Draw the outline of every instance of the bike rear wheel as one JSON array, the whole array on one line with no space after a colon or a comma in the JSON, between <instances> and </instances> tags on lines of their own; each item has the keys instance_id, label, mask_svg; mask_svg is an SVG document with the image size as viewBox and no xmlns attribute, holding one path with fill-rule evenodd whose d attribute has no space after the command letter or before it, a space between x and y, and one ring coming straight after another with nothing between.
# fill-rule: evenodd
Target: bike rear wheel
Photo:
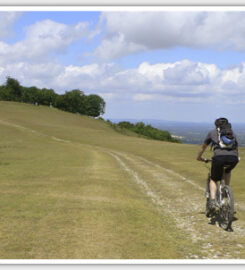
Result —
<instances>
[{"instance_id":1,"label":"bike rear wheel","mask_svg":"<svg viewBox=\"0 0 245 270\"><path fill-rule=\"evenodd\" d=\"M220 216L220 225L224 230L228 230L231 227L234 216L234 199L232 191L230 187L228 186L224 186L222 190L222 199L219 212Z\"/></svg>"}]
</instances>

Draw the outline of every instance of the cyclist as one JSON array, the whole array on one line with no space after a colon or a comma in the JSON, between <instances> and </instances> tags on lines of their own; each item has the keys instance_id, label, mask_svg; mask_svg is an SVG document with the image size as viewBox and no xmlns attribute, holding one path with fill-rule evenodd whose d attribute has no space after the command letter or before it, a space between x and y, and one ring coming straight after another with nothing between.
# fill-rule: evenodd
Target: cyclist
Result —
<instances>
[{"instance_id":1,"label":"cyclist","mask_svg":"<svg viewBox=\"0 0 245 270\"><path fill-rule=\"evenodd\" d=\"M210 184L209 189L210 187L210 195L209 208L211 213L215 212L216 207L215 200L217 188L217 182L221 180L223 175L224 166L227 165L229 166L225 168L224 178L227 185L229 185L231 176L231 171L237 164L239 160L238 155L238 146L237 139L231 128L231 125L226 118L217 118L214 124L216 128L208 133L208 134L198 153L197 158L198 161L206 161L202 156L207 147L207 146L211 144L214 150L214 155L212 158L211 177ZM229 134L228 139L224 134L224 129Z\"/></svg>"}]
</instances>

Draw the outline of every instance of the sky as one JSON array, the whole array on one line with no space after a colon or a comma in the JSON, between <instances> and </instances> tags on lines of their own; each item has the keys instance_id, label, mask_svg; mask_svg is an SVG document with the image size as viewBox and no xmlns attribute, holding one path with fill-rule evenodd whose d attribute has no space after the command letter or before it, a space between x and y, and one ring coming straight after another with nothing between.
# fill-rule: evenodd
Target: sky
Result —
<instances>
[{"instance_id":1,"label":"sky","mask_svg":"<svg viewBox=\"0 0 245 270\"><path fill-rule=\"evenodd\" d=\"M0 85L5 84L7 76L15 78L24 86L36 86L40 88L52 88L57 93L61 94L74 89L81 89L86 94L98 94L106 101L106 107L103 119L153 119L196 122L212 122L219 117L226 117L232 122L245 122L245 11L172 11L109 11L96 9L96 11L36 11L0 12Z\"/></svg>"}]
</instances>

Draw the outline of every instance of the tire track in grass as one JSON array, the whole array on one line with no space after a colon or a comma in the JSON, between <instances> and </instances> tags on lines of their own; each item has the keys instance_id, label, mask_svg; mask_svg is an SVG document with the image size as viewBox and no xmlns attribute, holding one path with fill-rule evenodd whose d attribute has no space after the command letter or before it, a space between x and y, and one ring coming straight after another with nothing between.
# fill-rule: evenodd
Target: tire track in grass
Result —
<instances>
[{"instance_id":1,"label":"tire track in grass","mask_svg":"<svg viewBox=\"0 0 245 270\"><path fill-rule=\"evenodd\" d=\"M111 152L108 152L111 156L115 158L122 168L126 171L132 176L136 183L142 187L147 195L151 198L154 203L160 206L164 206L164 204L162 200L161 200L159 196L153 192L152 191L147 184L147 183L142 180L135 171L132 170L128 167L126 165L118 156Z\"/></svg>"},{"instance_id":2,"label":"tire track in grass","mask_svg":"<svg viewBox=\"0 0 245 270\"><path fill-rule=\"evenodd\" d=\"M131 153L131 159L128 154L127 157L127 158L131 160L132 162L135 160L140 160L153 167L163 170L168 173L174 177L176 177L185 182L188 183L197 189L203 192L204 195L205 189L205 188L199 185L192 180L190 179L188 179L180 174L174 171L161 166L158 164L152 162L140 156L132 155ZM245 205L241 202L239 201L238 203L236 200L235 205L235 209L237 209L239 211L245 211ZM123 154L121 153L117 152L119 153L117 154ZM206 183L205 181L204 184Z\"/></svg>"},{"instance_id":3,"label":"tire track in grass","mask_svg":"<svg viewBox=\"0 0 245 270\"><path fill-rule=\"evenodd\" d=\"M120 153L116 152L108 152L108 154L112 155L118 162L122 168L130 174L133 178L135 182L141 186L147 195L147 196L151 198L152 202L159 207L160 207L163 212L168 212L169 216L170 214L174 221L175 219L176 225L177 227L183 230L185 227L190 228L190 224L188 224L182 220L178 216L178 208L168 196L168 198L158 195L156 191L155 193L152 188L148 185L146 181L142 180L139 176L134 169L129 168L130 165L126 165L122 160L120 157L122 157L130 161L131 165L132 165L132 158L131 158L127 155ZM192 242L196 242L197 236L193 230L191 230L191 235L194 241ZM199 255L195 254L190 254L185 257L188 258L199 258ZM165 174L160 176L163 182L167 183L163 180L167 178L169 181L169 177ZM158 177L159 177L159 174L156 174L156 172L150 168L150 173ZM141 166L141 169L146 169L146 167L142 168L144 166ZM173 189L173 186L171 185L170 189ZM133 162L135 163L135 159L133 159L134 161Z\"/></svg>"},{"instance_id":4,"label":"tire track in grass","mask_svg":"<svg viewBox=\"0 0 245 270\"><path fill-rule=\"evenodd\" d=\"M162 211L167 212L174 218L177 227L187 232L192 242L198 244L202 253L201 258L220 259L233 259L234 255L239 258L240 253L245 247L243 240L243 243L239 241L242 237L244 240L245 234L243 229L244 224L240 223L241 225L233 224L234 232L229 234L229 237L225 236L228 232L223 231L216 223L216 226L211 226L207 224L207 218L203 215L196 216L205 208L204 189L191 180L187 181L184 177L168 169L164 168L159 165L140 157L119 152L112 151L108 151L118 162L134 179L145 191L145 192L152 200L156 205L162 208ZM164 188L167 189L167 194L165 191L165 196L161 196L161 194L164 190L156 190L152 184L153 181L161 183ZM141 171L144 172L152 176L150 180L139 176ZM190 254L185 258L200 258L198 254ZM230 250L231 240L234 246ZM176 190L180 195L176 196ZM189 185L194 187L190 190Z\"/></svg>"}]
</instances>

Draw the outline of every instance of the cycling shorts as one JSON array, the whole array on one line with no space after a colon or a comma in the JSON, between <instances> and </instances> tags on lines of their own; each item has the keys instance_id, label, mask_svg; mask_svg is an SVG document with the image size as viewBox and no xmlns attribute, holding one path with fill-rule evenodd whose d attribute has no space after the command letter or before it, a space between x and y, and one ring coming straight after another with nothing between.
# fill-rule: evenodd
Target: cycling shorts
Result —
<instances>
[{"instance_id":1,"label":"cycling shorts","mask_svg":"<svg viewBox=\"0 0 245 270\"><path fill-rule=\"evenodd\" d=\"M219 181L222 179L223 171L224 166L227 166L227 168L225 168L225 172L228 173L237 165L238 161L239 161L237 156L229 155L217 155L219 156L214 156L212 159L211 175L211 179L215 181Z\"/></svg>"}]
</instances>

